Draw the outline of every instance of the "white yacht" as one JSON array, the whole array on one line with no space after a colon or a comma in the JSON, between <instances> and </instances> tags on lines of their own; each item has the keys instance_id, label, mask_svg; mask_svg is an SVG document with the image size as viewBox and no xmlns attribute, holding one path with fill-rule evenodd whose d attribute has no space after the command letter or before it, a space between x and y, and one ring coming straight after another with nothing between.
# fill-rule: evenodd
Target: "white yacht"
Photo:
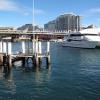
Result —
<instances>
[{"instance_id":1,"label":"white yacht","mask_svg":"<svg viewBox=\"0 0 100 100\"><path fill-rule=\"evenodd\" d=\"M72 32L68 33L66 37L65 37L63 42L62 43L63 46L75 47L84 48L93 48L100 47L100 32L99 34L100 30L100 29L87 29L83 30L79 32Z\"/></svg>"}]
</instances>

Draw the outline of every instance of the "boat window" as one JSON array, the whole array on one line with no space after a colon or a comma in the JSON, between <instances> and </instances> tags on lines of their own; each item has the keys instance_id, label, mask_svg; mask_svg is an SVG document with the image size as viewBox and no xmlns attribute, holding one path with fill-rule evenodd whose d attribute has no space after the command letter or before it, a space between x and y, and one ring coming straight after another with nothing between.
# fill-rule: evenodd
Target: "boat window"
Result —
<instances>
[{"instance_id":1,"label":"boat window","mask_svg":"<svg viewBox=\"0 0 100 100\"><path fill-rule=\"evenodd\" d=\"M70 34L70 36L87 36L85 35L94 36L98 36L100 34L90 34L86 33L88 34Z\"/></svg>"},{"instance_id":2,"label":"boat window","mask_svg":"<svg viewBox=\"0 0 100 100\"><path fill-rule=\"evenodd\" d=\"M72 39L67 39L68 42L72 41L70 40Z\"/></svg>"},{"instance_id":3,"label":"boat window","mask_svg":"<svg viewBox=\"0 0 100 100\"><path fill-rule=\"evenodd\" d=\"M70 36L83 36L85 34L70 34Z\"/></svg>"},{"instance_id":4,"label":"boat window","mask_svg":"<svg viewBox=\"0 0 100 100\"><path fill-rule=\"evenodd\" d=\"M99 35L97 34L83 34L86 35L97 36Z\"/></svg>"}]
</instances>

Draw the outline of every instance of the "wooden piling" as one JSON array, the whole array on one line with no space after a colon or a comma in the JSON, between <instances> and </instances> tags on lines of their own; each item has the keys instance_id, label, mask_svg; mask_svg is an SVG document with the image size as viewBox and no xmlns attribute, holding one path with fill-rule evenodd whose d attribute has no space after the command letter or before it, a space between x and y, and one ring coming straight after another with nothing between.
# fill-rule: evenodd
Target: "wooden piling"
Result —
<instances>
[{"instance_id":1,"label":"wooden piling","mask_svg":"<svg viewBox=\"0 0 100 100\"><path fill-rule=\"evenodd\" d=\"M33 35L32 38L32 43L33 55L35 54L35 35Z\"/></svg>"},{"instance_id":2,"label":"wooden piling","mask_svg":"<svg viewBox=\"0 0 100 100\"><path fill-rule=\"evenodd\" d=\"M1 52L6 53L7 53L7 43L5 42L3 42L3 51Z\"/></svg>"},{"instance_id":3,"label":"wooden piling","mask_svg":"<svg viewBox=\"0 0 100 100\"><path fill-rule=\"evenodd\" d=\"M4 71L2 72L7 73L9 71L8 64L8 58L6 54L4 54L3 57L3 65Z\"/></svg>"},{"instance_id":4,"label":"wooden piling","mask_svg":"<svg viewBox=\"0 0 100 100\"><path fill-rule=\"evenodd\" d=\"M25 67L25 62L26 60L24 56L22 59L22 67Z\"/></svg>"},{"instance_id":5,"label":"wooden piling","mask_svg":"<svg viewBox=\"0 0 100 100\"><path fill-rule=\"evenodd\" d=\"M0 54L0 65L3 65L3 54Z\"/></svg>"},{"instance_id":6,"label":"wooden piling","mask_svg":"<svg viewBox=\"0 0 100 100\"><path fill-rule=\"evenodd\" d=\"M39 40L38 47L38 53L41 54L42 52L41 42Z\"/></svg>"},{"instance_id":7,"label":"wooden piling","mask_svg":"<svg viewBox=\"0 0 100 100\"><path fill-rule=\"evenodd\" d=\"M12 66L12 59L11 55L7 55L8 57L8 70L11 70Z\"/></svg>"},{"instance_id":8,"label":"wooden piling","mask_svg":"<svg viewBox=\"0 0 100 100\"><path fill-rule=\"evenodd\" d=\"M22 53L25 54L25 41L22 41Z\"/></svg>"},{"instance_id":9,"label":"wooden piling","mask_svg":"<svg viewBox=\"0 0 100 100\"><path fill-rule=\"evenodd\" d=\"M36 67L39 67L39 63L38 54L36 54Z\"/></svg>"},{"instance_id":10,"label":"wooden piling","mask_svg":"<svg viewBox=\"0 0 100 100\"><path fill-rule=\"evenodd\" d=\"M33 63L33 67L36 67L36 58L34 54L32 58Z\"/></svg>"},{"instance_id":11,"label":"wooden piling","mask_svg":"<svg viewBox=\"0 0 100 100\"><path fill-rule=\"evenodd\" d=\"M2 48L3 49L2 45L2 41L0 41L0 65L3 65L3 57L2 50L3 52Z\"/></svg>"},{"instance_id":12,"label":"wooden piling","mask_svg":"<svg viewBox=\"0 0 100 100\"><path fill-rule=\"evenodd\" d=\"M2 53L3 49L3 45L1 40L0 42L0 53Z\"/></svg>"},{"instance_id":13,"label":"wooden piling","mask_svg":"<svg viewBox=\"0 0 100 100\"><path fill-rule=\"evenodd\" d=\"M42 57L39 57L38 59L39 63L38 61L39 64L39 67L41 67L42 63Z\"/></svg>"},{"instance_id":14,"label":"wooden piling","mask_svg":"<svg viewBox=\"0 0 100 100\"><path fill-rule=\"evenodd\" d=\"M38 54L38 41L36 41L35 46L35 54Z\"/></svg>"},{"instance_id":15,"label":"wooden piling","mask_svg":"<svg viewBox=\"0 0 100 100\"><path fill-rule=\"evenodd\" d=\"M50 42L48 40L47 45L47 53L49 53L50 49Z\"/></svg>"},{"instance_id":16,"label":"wooden piling","mask_svg":"<svg viewBox=\"0 0 100 100\"><path fill-rule=\"evenodd\" d=\"M8 44L7 49L7 54L10 55L12 54L12 44L13 43L9 42L8 42L7 46Z\"/></svg>"},{"instance_id":17,"label":"wooden piling","mask_svg":"<svg viewBox=\"0 0 100 100\"><path fill-rule=\"evenodd\" d=\"M35 50L35 42L33 38L32 44L32 48L33 52L32 52L34 56Z\"/></svg>"},{"instance_id":18,"label":"wooden piling","mask_svg":"<svg viewBox=\"0 0 100 100\"><path fill-rule=\"evenodd\" d=\"M42 55L42 48L40 40L39 43L38 49L40 50L38 50L39 52L38 51L39 55ZM41 66L42 62L42 57L37 58L39 59L39 68Z\"/></svg>"},{"instance_id":19,"label":"wooden piling","mask_svg":"<svg viewBox=\"0 0 100 100\"><path fill-rule=\"evenodd\" d=\"M48 40L47 45L47 52L46 63L47 69L49 67L50 63L50 42Z\"/></svg>"},{"instance_id":20,"label":"wooden piling","mask_svg":"<svg viewBox=\"0 0 100 100\"><path fill-rule=\"evenodd\" d=\"M49 54L47 58L46 56L46 67L48 70L50 63L50 56Z\"/></svg>"},{"instance_id":21,"label":"wooden piling","mask_svg":"<svg viewBox=\"0 0 100 100\"><path fill-rule=\"evenodd\" d=\"M4 67L7 63L7 57L5 53L3 56L3 65Z\"/></svg>"}]
</instances>

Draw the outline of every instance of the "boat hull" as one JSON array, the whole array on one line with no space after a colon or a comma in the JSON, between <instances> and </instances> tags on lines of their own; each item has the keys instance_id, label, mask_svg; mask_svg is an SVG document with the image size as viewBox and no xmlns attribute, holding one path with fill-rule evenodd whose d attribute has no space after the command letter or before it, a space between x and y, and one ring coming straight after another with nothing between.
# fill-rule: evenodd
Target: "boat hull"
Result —
<instances>
[{"instance_id":1,"label":"boat hull","mask_svg":"<svg viewBox=\"0 0 100 100\"><path fill-rule=\"evenodd\" d=\"M71 47L84 48L96 48L96 43L91 41L69 41L71 42L67 41L64 41L62 44L62 46L67 47Z\"/></svg>"},{"instance_id":2,"label":"boat hull","mask_svg":"<svg viewBox=\"0 0 100 100\"><path fill-rule=\"evenodd\" d=\"M100 48L100 41L98 42L96 42L96 47Z\"/></svg>"}]
</instances>

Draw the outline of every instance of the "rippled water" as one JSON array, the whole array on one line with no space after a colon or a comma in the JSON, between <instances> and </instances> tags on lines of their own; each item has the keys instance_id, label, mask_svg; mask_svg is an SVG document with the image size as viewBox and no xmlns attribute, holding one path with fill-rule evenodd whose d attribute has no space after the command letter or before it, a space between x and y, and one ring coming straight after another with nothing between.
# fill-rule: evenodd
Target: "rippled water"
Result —
<instances>
[{"instance_id":1,"label":"rippled water","mask_svg":"<svg viewBox=\"0 0 100 100\"><path fill-rule=\"evenodd\" d=\"M45 64L43 64L41 70L35 70L37 71L31 70L25 70L20 67L14 67L11 72L10 74L6 75L3 73L2 72L2 68L0 71L0 100L100 100L100 49L84 49L74 48L62 47L61 45L53 43L51 43L51 48L50 52L51 56L51 69L47 69L45 68ZM16 47L18 46L17 44Z\"/></svg>"}]
</instances>

